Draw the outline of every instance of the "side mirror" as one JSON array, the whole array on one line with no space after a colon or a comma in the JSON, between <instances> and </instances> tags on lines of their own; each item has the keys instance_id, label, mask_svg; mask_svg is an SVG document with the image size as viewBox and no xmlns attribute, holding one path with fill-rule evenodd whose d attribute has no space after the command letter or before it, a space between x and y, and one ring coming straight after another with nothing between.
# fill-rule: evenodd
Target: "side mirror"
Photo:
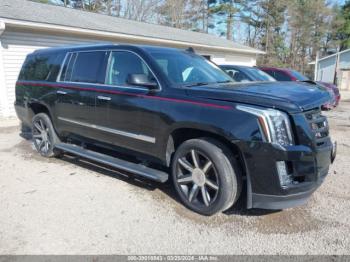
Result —
<instances>
[{"instance_id":1,"label":"side mirror","mask_svg":"<svg viewBox=\"0 0 350 262\"><path fill-rule=\"evenodd\" d=\"M149 89L153 89L157 88L158 85L156 81L153 81L149 80L147 75L143 74L129 74L127 80L128 84L133 85L139 86L143 86L149 88Z\"/></svg>"}]
</instances>

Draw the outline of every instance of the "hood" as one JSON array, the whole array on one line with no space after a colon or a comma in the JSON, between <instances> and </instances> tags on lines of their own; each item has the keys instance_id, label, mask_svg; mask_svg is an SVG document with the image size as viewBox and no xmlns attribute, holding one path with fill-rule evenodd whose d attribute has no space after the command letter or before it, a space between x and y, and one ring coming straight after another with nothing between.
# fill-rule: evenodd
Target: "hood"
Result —
<instances>
[{"instance_id":1,"label":"hood","mask_svg":"<svg viewBox=\"0 0 350 262\"><path fill-rule=\"evenodd\" d=\"M201 98L249 104L260 106L275 108L291 113L295 113L312 109L319 107L331 99L328 92L317 86L317 85L299 82L253 82L249 83L238 83L220 84L192 87L188 88L187 93L191 96Z\"/></svg>"}]
</instances>

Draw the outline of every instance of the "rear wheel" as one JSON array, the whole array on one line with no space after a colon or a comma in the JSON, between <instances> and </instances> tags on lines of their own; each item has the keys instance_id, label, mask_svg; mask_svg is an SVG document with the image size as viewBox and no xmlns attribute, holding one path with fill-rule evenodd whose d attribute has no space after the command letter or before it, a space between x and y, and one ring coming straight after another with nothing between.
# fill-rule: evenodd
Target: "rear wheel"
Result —
<instances>
[{"instance_id":1,"label":"rear wheel","mask_svg":"<svg viewBox=\"0 0 350 262\"><path fill-rule=\"evenodd\" d=\"M235 161L231 153L226 146L215 140L207 138L201 139L193 139L186 141L180 145L176 152L172 161L172 177L175 188L181 200L187 207L196 212L205 215L211 215L227 209L233 205L239 197L241 189L241 178Z\"/></svg>"},{"instance_id":2,"label":"rear wheel","mask_svg":"<svg viewBox=\"0 0 350 262\"><path fill-rule=\"evenodd\" d=\"M54 129L51 121L47 114L43 113L39 113L33 117L32 122L32 132L33 142L36 149L42 156L48 157L52 157L60 155L60 152L54 149L55 144L60 142L60 141Z\"/></svg>"}]
</instances>

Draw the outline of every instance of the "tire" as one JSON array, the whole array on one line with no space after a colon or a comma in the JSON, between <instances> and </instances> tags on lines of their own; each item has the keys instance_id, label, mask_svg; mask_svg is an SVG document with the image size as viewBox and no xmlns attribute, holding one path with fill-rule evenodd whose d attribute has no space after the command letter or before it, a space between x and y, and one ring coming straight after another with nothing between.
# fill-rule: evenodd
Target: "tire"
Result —
<instances>
[{"instance_id":1,"label":"tire","mask_svg":"<svg viewBox=\"0 0 350 262\"><path fill-rule=\"evenodd\" d=\"M33 142L36 149L42 156L47 157L55 157L60 155L62 153L58 150L54 149L55 144L59 143L60 141L54 129L51 121L48 115L44 113L38 113L33 117L32 122L32 132Z\"/></svg>"},{"instance_id":2,"label":"tire","mask_svg":"<svg viewBox=\"0 0 350 262\"><path fill-rule=\"evenodd\" d=\"M172 160L172 165L171 170L173 183L176 191L184 205L190 209L200 214L209 216L228 209L237 201L241 193L242 181L241 174L235 159L229 149L224 145L216 140L209 138L201 138L188 140L181 144L176 151Z\"/></svg>"}]
</instances>

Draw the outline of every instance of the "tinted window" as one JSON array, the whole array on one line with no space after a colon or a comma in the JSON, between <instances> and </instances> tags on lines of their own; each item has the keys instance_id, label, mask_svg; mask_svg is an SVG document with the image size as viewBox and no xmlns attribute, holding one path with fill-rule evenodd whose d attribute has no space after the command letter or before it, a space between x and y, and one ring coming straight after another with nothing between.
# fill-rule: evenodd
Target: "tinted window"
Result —
<instances>
[{"instance_id":1,"label":"tinted window","mask_svg":"<svg viewBox=\"0 0 350 262\"><path fill-rule=\"evenodd\" d=\"M106 83L110 85L127 85L127 79L130 74L145 74L151 82L155 79L152 74L143 60L135 54L130 52L120 51L112 52L109 69L107 74Z\"/></svg>"},{"instance_id":2,"label":"tinted window","mask_svg":"<svg viewBox=\"0 0 350 262\"><path fill-rule=\"evenodd\" d=\"M300 73L296 71L292 70L290 72L297 80L302 81L306 81L310 79Z\"/></svg>"},{"instance_id":3,"label":"tinted window","mask_svg":"<svg viewBox=\"0 0 350 262\"><path fill-rule=\"evenodd\" d=\"M78 52L75 59L72 58L67 68L65 79L67 82L70 77L70 81L75 82L98 83L104 83L105 77L105 73L108 57L108 51L95 51L91 52Z\"/></svg>"},{"instance_id":4,"label":"tinted window","mask_svg":"<svg viewBox=\"0 0 350 262\"><path fill-rule=\"evenodd\" d=\"M250 80L248 76L243 72L237 69L225 69L225 70L231 77L235 82L249 82L253 80Z\"/></svg>"},{"instance_id":5,"label":"tinted window","mask_svg":"<svg viewBox=\"0 0 350 262\"><path fill-rule=\"evenodd\" d=\"M292 80L286 73L278 71L275 71L273 77L274 75L274 78L278 81L292 81Z\"/></svg>"},{"instance_id":6,"label":"tinted window","mask_svg":"<svg viewBox=\"0 0 350 262\"><path fill-rule=\"evenodd\" d=\"M197 55L193 53L182 51L150 51L151 54L158 64L162 70L168 77L172 82L181 85L187 85L199 83L209 83L226 82L230 82L233 80L219 68L215 65L206 59L201 56Z\"/></svg>"},{"instance_id":7,"label":"tinted window","mask_svg":"<svg viewBox=\"0 0 350 262\"><path fill-rule=\"evenodd\" d=\"M60 65L63 59L63 54L53 53L55 54L45 54L31 55L27 57L22 68L21 72L19 76L19 80L25 80L48 81L55 81L60 68Z\"/></svg>"},{"instance_id":8,"label":"tinted window","mask_svg":"<svg viewBox=\"0 0 350 262\"><path fill-rule=\"evenodd\" d=\"M64 63L61 74L60 79L60 81L69 81L71 76L71 72L72 66L74 63L75 62L72 62L73 57L77 55L75 54L69 53L66 58L64 62ZM70 71L68 74L68 68L70 65Z\"/></svg>"},{"instance_id":9,"label":"tinted window","mask_svg":"<svg viewBox=\"0 0 350 262\"><path fill-rule=\"evenodd\" d=\"M254 79L256 81L276 81L273 77L263 71L256 68L246 68L246 69L249 73Z\"/></svg>"}]
</instances>

